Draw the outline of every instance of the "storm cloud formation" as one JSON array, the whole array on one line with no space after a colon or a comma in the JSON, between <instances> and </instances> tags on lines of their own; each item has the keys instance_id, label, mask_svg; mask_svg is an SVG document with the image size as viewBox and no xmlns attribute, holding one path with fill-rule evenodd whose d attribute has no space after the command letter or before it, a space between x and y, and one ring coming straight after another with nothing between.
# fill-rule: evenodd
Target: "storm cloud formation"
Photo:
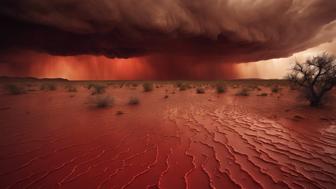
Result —
<instances>
[{"instance_id":1,"label":"storm cloud formation","mask_svg":"<svg viewBox=\"0 0 336 189\"><path fill-rule=\"evenodd\" d=\"M35 0L1 0L0 5L1 25L1 51L7 51L13 49L27 49L40 51L55 55L80 55L84 54L103 55L114 58L121 58L157 54L161 55L218 57L223 62L231 63L255 61L288 56L294 53L331 40L336 33L336 0L330 0L191 0L59 0L55 1Z\"/></svg>"}]
</instances>

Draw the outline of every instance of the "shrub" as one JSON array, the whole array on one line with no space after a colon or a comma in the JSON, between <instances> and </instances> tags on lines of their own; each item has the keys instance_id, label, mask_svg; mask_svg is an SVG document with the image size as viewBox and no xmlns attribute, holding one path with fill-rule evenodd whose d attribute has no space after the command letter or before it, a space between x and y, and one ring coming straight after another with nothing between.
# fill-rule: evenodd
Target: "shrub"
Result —
<instances>
[{"instance_id":1,"label":"shrub","mask_svg":"<svg viewBox=\"0 0 336 189\"><path fill-rule=\"evenodd\" d=\"M218 84L216 88L217 92L218 93L225 93L226 91L226 87L223 85L219 84L219 86Z\"/></svg>"},{"instance_id":2,"label":"shrub","mask_svg":"<svg viewBox=\"0 0 336 189\"><path fill-rule=\"evenodd\" d=\"M266 93L260 93L262 94L258 94L258 96L268 96L268 94Z\"/></svg>"},{"instance_id":3,"label":"shrub","mask_svg":"<svg viewBox=\"0 0 336 189\"><path fill-rule=\"evenodd\" d=\"M203 88L197 88L196 91L197 94L204 94L205 93L205 89Z\"/></svg>"},{"instance_id":4,"label":"shrub","mask_svg":"<svg viewBox=\"0 0 336 189\"><path fill-rule=\"evenodd\" d=\"M43 83L40 88L40 90L47 91L52 91L56 90L56 85L53 83Z\"/></svg>"},{"instance_id":5,"label":"shrub","mask_svg":"<svg viewBox=\"0 0 336 189\"><path fill-rule=\"evenodd\" d=\"M303 89L305 98L310 102L310 106L315 107L320 106L327 93L329 93L336 85L336 57L324 53L324 54L312 58L307 60L302 64L297 62L292 68L292 72L288 75L288 79L297 86Z\"/></svg>"},{"instance_id":6,"label":"shrub","mask_svg":"<svg viewBox=\"0 0 336 189\"><path fill-rule=\"evenodd\" d=\"M188 89L189 87L189 85L187 84L181 84L179 88L180 91L184 91Z\"/></svg>"},{"instance_id":7,"label":"shrub","mask_svg":"<svg viewBox=\"0 0 336 189\"><path fill-rule=\"evenodd\" d=\"M175 85L179 88L184 84L181 82L179 82Z\"/></svg>"},{"instance_id":8,"label":"shrub","mask_svg":"<svg viewBox=\"0 0 336 189\"><path fill-rule=\"evenodd\" d=\"M98 108L105 108L109 107L113 105L114 101L113 97L112 97L108 95L103 96L99 95L93 100L94 105Z\"/></svg>"},{"instance_id":9,"label":"shrub","mask_svg":"<svg viewBox=\"0 0 336 189\"><path fill-rule=\"evenodd\" d=\"M143 86L144 91L147 92L154 90L153 89L153 84L151 83L144 83Z\"/></svg>"},{"instance_id":10,"label":"shrub","mask_svg":"<svg viewBox=\"0 0 336 189\"><path fill-rule=\"evenodd\" d=\"M9 84L5 86L5 89L10 93L8 94L14 95L18 95L26 93L26 90L25 92L24 88L14 84Z\"/></svg>"},{"instance_id":11,"label":"shrub","mask_svg":"<svg viewBox=\"0 0 336 189\"><path fill-rule=\"evenodd\" d=\"M242 89L236 93L236 96L249 96L249 90L245 88Z\"/></svg>"},{"instance_id":12,"label":"shrub","mask_svg":"<svg viewBox=\"0 0 336 189\"><path fill-rule=\"evenodd\" d=\"M131 105L138 105L140 102L138 98L136 97L131 97L129 100L128 104Z\"/></svg>"},{"instance_id":13,"label":"shrub","mask_svg":"<svg viewBox=\"0 0 336 189\"><path fill-rule=\"evenodd\" d=\"M92 89L92 91L91 95L101 94L105 93L106 87L107 86L96 84L91 84L88 88L88 89Z\"/></svg>"},{"instance_id":14,"label":"shrub","mask_svg":"<svg viewBox=\"0 0 336 189\"><path fill-rule=\"evenodd\" d=\"M77 88L71 85L69 85L65 87L68 92L77 92Z\"/></svg>"},{"instance_id":15,"label":"shrub","mask_svg":"<svg viewBox=\"0 0 336 189\"><path fill-rule=\"evenodd\" d=\"M277 93L282 89L277 86L273 86L275 87L272 87L271 91L273 92L271 93Z\"/></svg>"}]
</instances>

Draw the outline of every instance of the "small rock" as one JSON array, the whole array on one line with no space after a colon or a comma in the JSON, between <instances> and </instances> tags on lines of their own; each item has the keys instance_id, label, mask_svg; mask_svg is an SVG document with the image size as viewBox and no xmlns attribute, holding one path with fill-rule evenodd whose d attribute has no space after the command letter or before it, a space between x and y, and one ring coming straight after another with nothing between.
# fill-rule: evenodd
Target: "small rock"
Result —
<instances>
[{"instance_id":1,"label":"small rock","mask_svg":"<svg viewBox=\"0 0 336 189\"><path fill-rule=\"evenodd\" d=\"M296 115L292 118L295 120L301 120L305 118L299 115Z\"/></svg>"}]
</instances>

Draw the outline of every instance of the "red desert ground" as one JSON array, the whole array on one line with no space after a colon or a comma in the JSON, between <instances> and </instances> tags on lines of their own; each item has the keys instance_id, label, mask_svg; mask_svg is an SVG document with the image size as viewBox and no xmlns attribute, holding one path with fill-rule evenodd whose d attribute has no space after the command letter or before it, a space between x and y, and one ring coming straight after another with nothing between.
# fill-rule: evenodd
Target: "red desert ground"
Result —
<instances>
[{"instance_id":1,"label":"red desert ground","mask_svg":"<svg viewBox=\"0 0 336 189\"><path fill-rule=\"evenodd\" d=\"M286 81L247 80L220 82L226 85L225 93L217 93L216 88L217 82L154 82L153 91L145 92L141 82L84 82L25 80L18 83L27 90L26 94L9 96L7 91L2 90L0 99L1 151L0 188L7 188L334 188L336 179L336 120L335 101L320 109L308 108L306 102L297 99L298 92L290 88ZM97 91L86 89L90 84L106 86L102 98L108 95L114 98L110 108L97 108L96 104L99 94L91 95ZM236 95L245 88L248 96ZM198 94L196 90L201 87L205 90L203 94Z\"/></svg>"},{"instance_id":2,"label":"red desert ground","mask_svg":"<svg viewBox=\"0 0 336 189\"><path fill-rule=\"evenodd\" d=\"M34 0L15 1L11 0L0 0L0 189L53 189L259 189L336 189L336 0L124 0L60 0L56 1Z\"/></svg>"}]
</instances>

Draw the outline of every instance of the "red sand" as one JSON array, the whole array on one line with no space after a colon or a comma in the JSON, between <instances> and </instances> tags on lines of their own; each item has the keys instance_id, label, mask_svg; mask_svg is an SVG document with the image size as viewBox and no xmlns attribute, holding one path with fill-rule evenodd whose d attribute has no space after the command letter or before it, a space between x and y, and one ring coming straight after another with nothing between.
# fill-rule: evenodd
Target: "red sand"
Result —
<instances>
[{"instance_id":1,"label":"red sand","mask_svg":"<svg viewBox=\"0 0 336 189\"><path fill-rule=\"evenodd\" d=\"M212 88L207 88L206 94L196 94L194 89L179 91L172 85L165 85L147 93L142 92L141 85L135 89L128 87L121 88L110 86L107 93L115 98L115 105L107 109L97 109L87 104L90 95L87 89L81 87L77 93L66 93L63 88L48 92L38 91L16 96L1 93L0 104L0 188L138 188L193 188L197 189L212 188L335 188L336 182L336 117L335 104L329 104L328 107L316 110L308 107L295 99L295 92L288 89L264 98L255 95L260 92L255 91L248 97L234 96L235 90L231 88L227 93L218 95ZM140 100L139 106L130 106L126 103L131 96L137 96ZM124 115L116 115L116 111L124 111ZM168 99L163 98L166 94L170 95ZM264 88L268 93L270 89Z\"/></svg>"}]
</instances>

